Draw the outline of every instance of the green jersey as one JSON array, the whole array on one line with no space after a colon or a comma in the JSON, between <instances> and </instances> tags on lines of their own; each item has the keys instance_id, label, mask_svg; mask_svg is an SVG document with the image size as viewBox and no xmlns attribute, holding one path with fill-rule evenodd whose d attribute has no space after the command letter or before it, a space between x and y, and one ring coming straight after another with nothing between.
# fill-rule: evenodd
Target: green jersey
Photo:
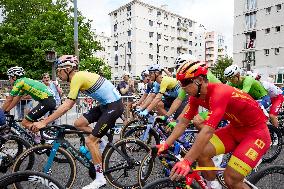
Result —
<instances>
[{"instance_id":1,"label":"green jersey","mask_svg":"<svg viewBox=\"0 0 284 189\"><path fill-rule=\"evenodd\" d=\"M207 77L208 81L211 83L221 83L221 81L219 79L214 76L212 72L208 70ZM180 90L178 96L179 99L182 100L182 101L186 99L186 94L185 90L181 89Z\"/></svg>"},{"instance_id":2,"label":"green jersey","mask_svg":"<svg viewBox=\"0 0 284 189\"><path fill-rule=\"evenodd\" d=\"M249 76L245 76L240 84L234 84L230 82L226 83L229 85L242 90L247 93L256 100L260 99L268 94L268 92L266 90L259 81L255 80L253 77Z\"/></svg>"},{"instance_id":3,"label":"green jersey","mask_svg":"<svg viewBox=\"0 0 284 189\"><path fill-rule=\"evenodd\" d=\"M30 95L34 100L39 101L40 101L49 97L49 96L53 96L48 87L44 84L38 81L23 77L24 78L20 78L15 81L12 89L10 93L11 96L17 96Z\"/></svg>"}]
</instances>

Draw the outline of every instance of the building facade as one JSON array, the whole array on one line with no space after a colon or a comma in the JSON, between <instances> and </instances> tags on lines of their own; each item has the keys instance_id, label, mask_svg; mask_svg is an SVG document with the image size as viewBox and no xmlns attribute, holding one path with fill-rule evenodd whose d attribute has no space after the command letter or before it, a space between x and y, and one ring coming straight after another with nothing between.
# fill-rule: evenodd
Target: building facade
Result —
<instances>
[{"instance_id":1,"label":"building facade","mask_svg":"<svg viewBox=\"0 0 284 189\"><path fill-rule=\"evenodd\" d=\"M234 63L239 65L245 70L252 70L261 74L264 76L272 75L277 76L282 67L284 67L284 0L234 0L234 32L233 41L234 45L233 50L233 55Z\"/></svg>"},{"instance_id":2,"label":"building facade","mask_svg":"<svg viewBox=\"0 0 284 189\"><path fill-rule=\"evenodd\" d=\"M201 24L198 26L196 26L195 35L194 49L194 53L193 54L199 59L197 60L204 61L205 61L205 42L206 32L206 28L202 25Z\"/></svg>"},{"instance_id":3,"label":"building facade","mask_svg":"<svg viewBox=\"0 0 284 189\"><path fill-rule=\"evenodd\" d=\"M194 45L194 32L195 22L189 19L170 12L163 8L159 8L145 3L138 0L134 0L129 3L109 13L111 20L112 29L111 40L112 45L111 56L111 60L112 72L115 78L121 76L123 71L128 71L134 76L139 76L142 70L153 64L160 64L166 67L172 67L177 55L186 53L193 54Z\"/></svg>"},{"instance_id":4,"label":"building facade","mask_svg":"<svg viewBox=\"0 0 284 189\"><path fill-rule=\"evenodd\" d=\"M99 51L96 51L94 54L95 56L104 60L107 64L111 66L111 48L112 50L111 45L111 38L107 36L106 36L104 32L100 33L102 34L97 34L96 37L96 41L100 42L100 44L103 49Z\"/></svg>"}]
</instances>

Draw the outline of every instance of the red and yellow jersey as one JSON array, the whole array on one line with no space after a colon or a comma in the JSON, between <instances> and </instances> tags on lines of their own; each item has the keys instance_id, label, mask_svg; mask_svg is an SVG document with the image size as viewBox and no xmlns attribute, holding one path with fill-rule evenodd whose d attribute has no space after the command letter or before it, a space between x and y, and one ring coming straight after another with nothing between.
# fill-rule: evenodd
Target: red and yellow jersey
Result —
<instances>
[{"instance_id":1,"label":"red and yellow jersey","mask_svg":"<svg viewBox=\"0 0 284 189\"><path fill-rule=\"evenodd\" d=\"M199 105L200 106L207 108L209 111L207 119L203 123L213 128L216 128L221 120L223 118L230 121L231 125L238 127L251 127L266 122L267 119L259 105L251 96L241 90L235 88L224 84L218 83L208 83L206 99L202 99L194 97L189 97L189 104L188 109L184 115L185 118L191 120L197 114Z\"/></svg>"}]
</instances>

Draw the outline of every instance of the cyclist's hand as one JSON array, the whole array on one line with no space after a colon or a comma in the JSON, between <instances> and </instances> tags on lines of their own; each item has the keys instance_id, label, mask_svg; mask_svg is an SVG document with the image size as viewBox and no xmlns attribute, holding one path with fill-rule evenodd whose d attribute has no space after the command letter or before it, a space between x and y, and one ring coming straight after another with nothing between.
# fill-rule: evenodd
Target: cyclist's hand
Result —
<instances>
[{"instance_id":1,"label":"cyclist's hand","mask_svg":"<svg viewBox=\"0 0 284 189\"><path fill-rule=\"evenodd\" d=\"M173 168L172 168L170 176L171 180L176 180L176 181L181 179L181 178L186 176L191 171L192 171L191 167L192 163L187 159L182 159L181 161L177 162Z\"/></svg>"},{"instance_id":2,"label":"cyclist's hand","mask_svg":"<svg viewBox=\"0 0 284 189\"><path fill-rule=\"evenodd\" d=\"M164 143L157 145L156 146L158 150L157 155L159 155L165 151L169 148L169 146L165 141Z\"/></svg>"},{"instance_id":3,"label":"cyclist's hand","mask_svg":"<svg viewBox=\"0 0 284 189\"><path fill-rule=\"evenodd\" d=\"M39 122L34 122L33 124L29 129L34 132L38 132L39 130L40 129L46 127L46 124L41 121Z\"/></svg>"},{"instance_id":4,"label":"cyclist's hand","mask_svg":"<svg viewBox=\"0 0 284 189\"><path fill-rule=\"evenodd\" d=\"M169 116L164 115L166 116L157 116L156 119L157 122L165 123L167 121L168 117Z\"/></svg>"},{"instance_id":5,"label":"cyclist's hand","mask_svg":"<svg viewBox=\"0 0 284 189\"><path fill-rule=\"evenodd\" d=\"M172 122L171 122L167 125L170 129L174 129L174 128L177 124L178 123L174 121Z\"/></svg>"},{"instance_id":6,"label":"cyclist's hand","mask_svg":"<svg viewBox=\"0 0 284 189\"><path fill-rule=\"evenodd\" d=\"M148 114L149 113L147 109L144 110L139 112L139 116L144 117L146 117Z\"/></svg>"}]
</instances>

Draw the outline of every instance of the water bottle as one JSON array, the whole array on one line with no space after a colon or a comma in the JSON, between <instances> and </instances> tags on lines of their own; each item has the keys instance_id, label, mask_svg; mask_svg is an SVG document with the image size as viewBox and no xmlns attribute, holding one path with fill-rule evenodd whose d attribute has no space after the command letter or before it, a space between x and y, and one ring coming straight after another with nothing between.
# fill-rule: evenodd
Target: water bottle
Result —
<instances>
[{"instance_id":1,"label":"water bottle","mask_svg":"<svg viewBox=\"0 0 284 189\"><path fill-rule=\"evenodd\" d=\"M84 146L80 146L79 152L80 151L87 159L91 160L92 156L91 158L91 154L88 149Z\"/></svg>"}]
</instances>

